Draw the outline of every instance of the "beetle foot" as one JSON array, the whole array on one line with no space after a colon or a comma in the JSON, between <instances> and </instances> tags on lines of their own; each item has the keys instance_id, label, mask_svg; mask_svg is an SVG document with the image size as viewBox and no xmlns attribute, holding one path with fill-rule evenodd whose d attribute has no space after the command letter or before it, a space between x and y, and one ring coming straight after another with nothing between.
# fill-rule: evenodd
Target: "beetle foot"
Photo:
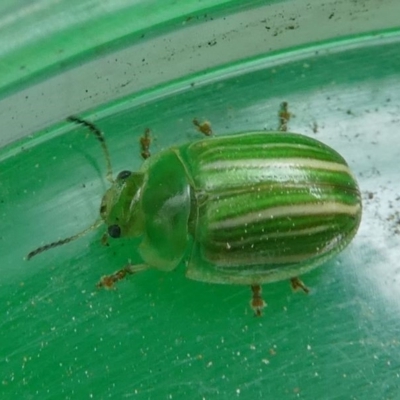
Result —
<instances>
[{"instance_id":1,"label":"beetle foot","mask_svg":"<svg viewBox=\"0 0 400 400\"><path fill-rule=\"evenodd\" d=\"M152 140L151 136L151 132L149 128L146 128L144 132L143 136L141 136L140 141L141 151L141 155L144 160L150 157L151 155L150 151L150 147Z\"/></svg>"},{"instance_id":2,"label":"beetle foot","mask_svg":"<svg viewBox=\"0 0 400 400\"><path fill-rule=\"evenodd\" d=\"M288 110L288 103L285 101L281 103L279 114L279 131L286 132L288 128L288 123L292 115Z\"/></svg>"},{"instance_id":3,"label":"beetle foot","mask_svg":"<svg viewBox=\"0 0 400 400\"><path fill-rule=\"evenodd\" d=\"M212 136L212 130L211 123L208 121L204 121L200 123L195 117L192 122L199 132L203 133L206 136Z\"/></svg>"},{"instance_id":4,"label":"beetle foot","mask_svg":"<svg viewBox=\"0 0 400 400\"><path fill-rule=\"evenodd\" d=\"M132 271L130 266L128 266L124 268L114 273L114 274L103 276L100 280L96 286L99 288L112 289L116 288L115 287L115 283L123 279L128 275L135 273Z\"/></svg>"},{"instance_id":5,"label":"beetle foot","mask_svg":"<svg viewBox=\"0 0 400 400\"><path fill-rule=\"evenodd\" d=\"M262 310L266 305L266 304L262 297L261 292L262 294L262 289L260 285L251 285L252 295L251 306L254 312L254 316L259 318L262 314Z\"/></svg>"},{"instance_id":6,"label":"beetle foot","mask_svg":"<svg viewBox=\"0 0 400 400\"><path fill-rule=\"evenodd\" d=\"M292 289L295 290L299 290L299 289L303 290L304 293L308 294L310 290L309 289L298 277L295 277L290 279Z\"/></svg>"}]
</instances>

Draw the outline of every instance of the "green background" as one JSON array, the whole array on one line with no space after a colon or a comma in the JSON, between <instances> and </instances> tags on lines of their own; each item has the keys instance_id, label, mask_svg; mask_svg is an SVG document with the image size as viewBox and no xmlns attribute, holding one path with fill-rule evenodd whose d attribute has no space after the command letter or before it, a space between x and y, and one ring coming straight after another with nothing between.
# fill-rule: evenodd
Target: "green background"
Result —
<instances>
[{"instance_id":1,"label":"green background","mask_svg":"<svg viewBox=\"0 0 400 400\"><path fill-rule=\"evenodd\" d=\"M399 297L400 193L398 161L400 157L400 33L394 29L284 49L225 64L126 96L83 115L95 121L105 133L115 171L140 168L139 138L146 127L153 129L152 152L200 137L190 122L195 117L210 120L216 135L255 129L276 129L279 104L286 99L294 115L290 123L291 130L313 136L333 147L345 157L358 180L363 194L364 214L359 233L349 247L333 261L303 277L311 292L308 296L292 292L288 281L265 285L263 293L268 306L262 318L254 318L249 307L250 291L247 287L210 285L184 279L184 265L172 273L148 271L120 283L115 291L98 291L95 286L99 278L123 266L130 259L137 261L134 242L124 240L112 241L109 248L100 244L102 228L73 243L44 253L28 262L23 258L35 247L74 234L90 225L97 217L101 197L107 187L105 162L98 142L81 128L62 121L34 135L0 150L0 244L1 266L0 293L0 398L81 399L131 398L146 399L215 399L228 398L265 399L399 399L400 367L400 308Z\"/></svg>"}]
</instances>

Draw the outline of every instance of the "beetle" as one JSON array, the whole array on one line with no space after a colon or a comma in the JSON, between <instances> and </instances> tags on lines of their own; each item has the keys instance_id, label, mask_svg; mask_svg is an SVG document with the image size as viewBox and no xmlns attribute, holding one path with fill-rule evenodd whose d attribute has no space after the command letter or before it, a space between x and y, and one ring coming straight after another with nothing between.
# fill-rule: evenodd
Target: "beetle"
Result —
<instances>
[{"instance_id":1,"label":"beetle","mask_svg":"<svg viewBox=\"0 0 400 400\"><path fill-rule=\"evenodd\" d=\"M110 160L103 134L93 123L76 117L68 117L69 121L82 125L96 135L102 146L107 160L109 179L113 182L101 200L100 219L82 233L38 248L27 255L28 259L46 250L72 241L104 223L107 228L103 241L109 238L142 237L137 251L144 263L126 267L100 280L98 286L109 288L127 275L152 268L164 271L172 271L183 261L187 263L186 278L211 283L249 285L252 291L251 305L256 316L260 316L265 303L261 295L261 284L288 279L294 288L308 289L297 277L324 263L345 248L355 235L361 221L362 207L359 187L344 158L331 148L317 140L300 134L286 132L290 114L283 102L279 114L280 126L278 131L255 131L219 137L205 138L168 148L150 157L151 136L148 129L140 140L142 156L145 160L139 171L121 171L113 181ZM207 122L207 134L211 134L211 125Z\"/></svg>"}]
</instances>

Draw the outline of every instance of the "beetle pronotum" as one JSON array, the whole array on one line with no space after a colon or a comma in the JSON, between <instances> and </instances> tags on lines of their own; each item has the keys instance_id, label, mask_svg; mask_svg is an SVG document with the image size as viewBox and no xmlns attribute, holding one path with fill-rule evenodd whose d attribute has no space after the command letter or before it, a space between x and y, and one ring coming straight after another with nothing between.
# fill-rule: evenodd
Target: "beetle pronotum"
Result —
<instances>
[{"instance_id":1,"label":"beetle pronotum","mask_svg":"<svg viewBox=\"0 0 400 400\"><path fill-rule=\"evenodd\" d=\"M113 274L102 278L98 286L110 287L127 275L151 268L167 271L175 269L188 253L186 276L191 279L212 283L250 285L252 290L251 304L256 316L260 314L265 304L261 296L261 284L290 278L293 287L309 291L297 277L324 263L344 248L356 234L361 218L361 198L357 183L344 159L334 150L313 138L286 132L290 115L287 103L283 103L279 114L281 130L274 132L259 131L204 139L166 149L150 157L150 135L148 130L141 139L142 157L147 158L138 172L121 171L113 181L109 156L102 133L93 123L72 116L68 120L80 124L95 134L102 145L107 162L109 179L113 182L103 197L100 209L101 219L80 234L40 247L28 254L28 259L48 249L70 242L105 223L107 227L106 237L142 237L141 243L137 250L144 263L136 265L129 265ZM208 122L207 134L211 134L211 126Z\"/></svg>"}]
</instances>

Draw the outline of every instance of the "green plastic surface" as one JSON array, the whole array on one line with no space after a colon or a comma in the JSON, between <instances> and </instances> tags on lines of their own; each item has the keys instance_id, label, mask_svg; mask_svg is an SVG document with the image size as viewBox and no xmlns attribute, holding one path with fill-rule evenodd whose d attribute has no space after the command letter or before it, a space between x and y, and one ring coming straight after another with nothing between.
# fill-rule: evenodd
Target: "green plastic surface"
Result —
<instances>
[{"instance_id":1,"label":"green plastic surface","mask_svg":"<svg viewBox=\"0 0 400 400\"><path fill-rule=\"evenodd\" d=\"M98 142L79 127L63 121L30 138L0 150L0 249L1 265L0 294L0 399L101 399L112 398L163 399L399 399L400 329L399 287L400 207L399 163L400 155L400 32L392 31L323 43L237 62L129 97L82 116L94 120L105 133L115 171L140 168L139 138L146 127L152 128L154 153L172 144L194 140L200 135L191 124L193 118L210 120L216 135L237 131L277 128L279 104L286 99L293 114L289 129L320 139L344 156L359 181L364 201L364 213L359 233L349 247L332 262L302 277L311 290L311 294L292 293L288 281L265 285L262 292L268 305L262 318L254 318L249 306L250 288L237 286L211 285L184 279L184 265L170 273L147 271L121 282L115 292L95 289L100 277L122 267L130 258L134 263L136 242L119 240L104 248L100 243L102 228L72 243L39 255L28 262L23 258L35 247L79 232L96 220L101 198L107 187L105 161Z\"/></svg>"}]
</instances>

